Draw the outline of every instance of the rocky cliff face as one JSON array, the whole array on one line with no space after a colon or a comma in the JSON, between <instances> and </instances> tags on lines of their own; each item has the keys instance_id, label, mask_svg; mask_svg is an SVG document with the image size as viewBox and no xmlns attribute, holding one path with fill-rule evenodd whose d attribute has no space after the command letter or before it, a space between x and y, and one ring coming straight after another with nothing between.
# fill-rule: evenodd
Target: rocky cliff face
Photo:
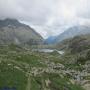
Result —
<instances>
[{"instance_id":1,"label":"rocky cliff face","mask_svg":"<svg viewBox=\"0 0 90 90\"><path fill-rule=\"evenodd\" d=\"M19 22L18 20L14 19L6 19L4 20L0 20L0 44L8 44L12 43L17 44L28 44L32 45L37 44L41 44L43 42L43 38L36 32L33 30L35 29L33 29L27 25L24 24Z\"/></svg>"}]
</instances>

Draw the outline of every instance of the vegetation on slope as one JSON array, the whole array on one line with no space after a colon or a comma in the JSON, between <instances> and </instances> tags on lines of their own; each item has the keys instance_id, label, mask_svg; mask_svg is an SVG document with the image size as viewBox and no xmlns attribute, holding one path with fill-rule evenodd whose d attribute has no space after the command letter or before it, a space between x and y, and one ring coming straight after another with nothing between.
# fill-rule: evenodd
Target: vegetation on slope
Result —
<instances>
[{"instance_id":1,"label":"vegetation on slope","mask_svg":"<svg viewBox=\"0 0 90 90\"><path fill-rule=\"evenodd\" d=\"M66 71L66 68L64 68L65 63L64 62L64 56L61 56L55 52L50 54L46 53L34 52L31 50L27 50L16 45L6 45L4 46L0 46L0 88L8 87L11 88L16 88L16 90L83 90L83 88L79 85L70 81L73 78L68 77L68 76L65 71ZM65 72L65 76L64 74Z\"/></svg>"}]
</instances>

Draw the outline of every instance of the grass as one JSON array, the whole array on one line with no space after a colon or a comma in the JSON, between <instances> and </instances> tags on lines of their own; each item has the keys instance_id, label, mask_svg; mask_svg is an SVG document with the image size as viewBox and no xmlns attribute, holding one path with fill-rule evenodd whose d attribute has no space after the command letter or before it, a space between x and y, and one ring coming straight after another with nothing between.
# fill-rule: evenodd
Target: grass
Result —
<instances>
[{"instance_id":1,"label":"grass","mask_svg":"<svg viewBox=\"0 0 90 90\"><path fill-rule=\"evenodd\" d=\"M31 82L32 80L31 85L31 90L40 90L40 86L41 87L39 83L36 81L34 77L30 78L32 79Z\"/></svg>"},{"instance_id":2,"label":"grass","mask_svg":"<svg viewBox=\"0 0 90 90\"><path fill-rule=\"evenodd\" d=\"M81 87L79 85L73 84L69 80L67 77L64 77L64 78L60 77L60 75L53 73L52 74L44 73L44 74L42 74L41 76L38 76L38 77L34 77L34 79L33 79L34 81L32 81L32 84L35 84L33 85L34 87L32 88L32 90L43 90L43 89L40 89L40 87L43 88L42 85L44 85L44 88L47 88L51 90L85 90ZM49 86L47 87L45 83L45 80L48 80L48 79L50 80ZM42 82L42 79L44 82ZM34 89L34 88L36 88ZM37 89L36 89L37 88Z\"/></svg>"},{"instance_id":3,"label":"grass","mask_svg":"<svg viewBox=\"0 0 90 90\"><path fill-rule=\"evenodd\" d=\"M11 87L9 88L15 87L16 89L17 90L25 90L27 81L27 77L24 75L26 74L21 71L16 69L11 66L7 65L9 64L5 62L1 62L3 63L0 63L0 87L2 88L7 87Z\"/></svg>"},{"instance_id":4,"label":"grass","mask_svg":"<svg viewBox=\"0 0 90 90\"><path fill-rule=\"evenodd\" d=\"M44 62L46 61L53 62L56 64L57 63L61 63L67 67L65 68L71 68L76 69L76 67L79 68L80 68L80 67L76 65L75 68L72 63L73 62L69 62L72 61L73 57L75 57L75 55L68 54L63 56L61 56L55 52L50 54L42 53L37 52L27 51L21 48L14 45L12 45L10 46L1 47L0 50L0 60L1 58L0 63L0 88L8 86L6 87L16 87L16 90L25 90L27 85L28 76L26 76L28 71L29 71L30 67L37 67L35 68L41 67L43 69L45 67L47 67L48 68L46 64ZM35 76L31 76L31 90L43 90L43 88L48 88L48 89L53 90L83 90L79 85L73 84L70 82L68 77L64 76L63 75L63 79L59 74L51 73L47 73L43 72L45 73ZM46 84L45 80L50 80L49 86L47 87ZM17 67L16 69L15 66L20 68L21 69L20 71ZM41 63L42 61L43 63ZM26 67L27 65L27 69Z\"/></svg>"}]
</instances>

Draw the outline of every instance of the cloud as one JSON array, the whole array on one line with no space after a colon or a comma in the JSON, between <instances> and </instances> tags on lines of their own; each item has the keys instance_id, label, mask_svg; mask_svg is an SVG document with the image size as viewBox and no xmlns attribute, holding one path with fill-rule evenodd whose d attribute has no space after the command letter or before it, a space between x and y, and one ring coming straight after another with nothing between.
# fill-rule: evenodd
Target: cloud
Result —
<instances>
[{"instance_id":1,"label":"cloud","mask_svg":"<svg viewBox=\"0 0 90 90\"><path fill-rule=\"evenodd\" d=\"M47 12L49 12L49 8L46 7L45 4L46 6L45 2L41 2L44 0L0 0L0 16L1 20L3 18L11 17L9 18L15 18L25 21L31 21L33 23L38 24L42 24L46 20L49 13ZM39 4L40 3L42 4ZM46 13L48 14L45 14Z\"/></svg>"},{"instance_id":2,"label":"cloud","mask_svg":"<svg viewBox=\"0 0 90 90\"><path fill-rule=\"evenodd\" d=\"M26 23L27 23L38 31L42 36L46 37L52 35L56 35L64 31L67 26L71 26L72 25L77 24L81 23L80 24L85 22L86 24L87 20L89 23L90 15L90 0L0 0L0 19L9 18L15 18Z\"/></svg>"}]
</instances>

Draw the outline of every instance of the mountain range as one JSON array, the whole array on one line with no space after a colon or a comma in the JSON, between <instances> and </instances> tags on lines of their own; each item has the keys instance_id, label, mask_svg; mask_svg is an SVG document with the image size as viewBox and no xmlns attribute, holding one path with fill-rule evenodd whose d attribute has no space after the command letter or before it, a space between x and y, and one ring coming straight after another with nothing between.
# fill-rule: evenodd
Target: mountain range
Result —
<instances>
[{"instance_id":1,"label":"mountain range","mask_svg":"<svg viewBox=\"0 0 90 90\"><path fill-rule=\"evenodd\" d=\"M64 32L57 36L51 36L49 37L45 40L43 39L41 35L37 33L34 29L27 25L22 23L15 19L11 19L7 18L8 19L0 20L0 44L10 44L12 43L17 44L21 44L34 45L43 44L44 41L44 44L52 44L59 43L64 40L67 39L72 38L78 35L82 35L89 34L90 32L90 27L88 26L79 26L81 25L71 27L68 29L64 31Z\"/></svg>"},{"instance_id":2,"label":"mountain range","mask_svg":"<svg viewBox=\"0 0 90 90\"><path fill-rule=\"evenodd\" d=\"M54 36L48 38L48 40L47 38L45 42L49 44L56 43L58 43L66 39L76 37L74 36L80 35L84 35L90 33L90 27L88 26L75 26L71 27L68 29L64 31L64 32L57 36Z\"/></svg>"}]
</instances>

